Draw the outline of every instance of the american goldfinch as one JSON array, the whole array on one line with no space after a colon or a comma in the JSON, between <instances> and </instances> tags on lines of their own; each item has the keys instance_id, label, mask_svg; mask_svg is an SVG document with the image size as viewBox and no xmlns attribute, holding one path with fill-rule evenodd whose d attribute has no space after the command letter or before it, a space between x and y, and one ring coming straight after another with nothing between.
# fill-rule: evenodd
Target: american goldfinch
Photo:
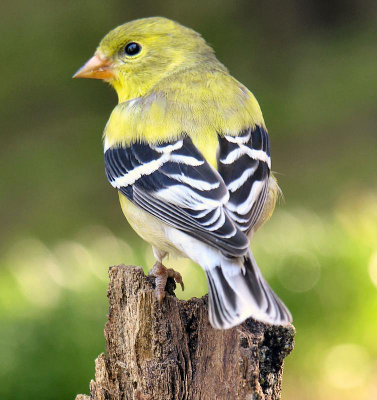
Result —
<instances>
[{"instance_id":1,"label":"american goldfinch","mask_svg":"<svg viewBox=\"0 0 377 400\"><path fill-rule=\"evenodd\" d=\"M168 254L188 257L203 268L207 277L209 292L209 321L214 328L226 329L239 324L249 317L273 324L287 324L291 322L290 312L265 281L250 250L250 240L256 229L264 223L272 214L279 191L276 179L270 174L271 164L269 138L258 102L250 91L230 75L225 66L218 61L212 49L198 33L166 18L154 17L135 20L115 28L104 37L94 55L74 76L78 78L93 78L105 80L116 90L119 102L112 112L104 131L105 170L108 180L119 193L121 208L131 226L143 239L151 244L157 262L151 272L156 278L157 295L162 300L167 277L171 276L181 283L180 275L163 267L163 260Z\"/></svg>"}]
</instances>

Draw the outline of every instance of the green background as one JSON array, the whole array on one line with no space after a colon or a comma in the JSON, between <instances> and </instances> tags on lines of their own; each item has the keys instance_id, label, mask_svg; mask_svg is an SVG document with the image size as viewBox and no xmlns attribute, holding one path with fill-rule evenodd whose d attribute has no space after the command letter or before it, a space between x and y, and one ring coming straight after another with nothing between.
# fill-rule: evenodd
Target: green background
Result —
<instances>
[{"instance_id":1,"label":"green background","mask_svg":"<svg viewBox=\"0 0 377 400\"><path fill-rule=\"evenodd\" d=\"M141 265L147 269L153 265L151 250L130 229L121 213L116 194L107 182L104 173L101 133L117 98L112 90L98 81L72 80L71 76L93 53L101 37L115 26L138 17L160 15L174 19L202 33L234 76L250 88L260 102L271 137L273 165L285 196L271 220L255 237L252 247L266 277L292 311L297 331L296 348L286 362L283 385L283 399L377 399L377 149L376 115L377 107L377 51L375 33L377 7L374 1L214 1L82 1L1 1L0 42L1 54L0 117L1 121L0 182L0 399L73 399L76 393L88 393L88 382L94 375L94 359L104 348L103 328L107 311L107 266L121 263ZM207 291L203 274L199 268L184 260L171 260L170 264L182 272L187 290L178 297L200 296Z\"/></svg>"}]
</instances>

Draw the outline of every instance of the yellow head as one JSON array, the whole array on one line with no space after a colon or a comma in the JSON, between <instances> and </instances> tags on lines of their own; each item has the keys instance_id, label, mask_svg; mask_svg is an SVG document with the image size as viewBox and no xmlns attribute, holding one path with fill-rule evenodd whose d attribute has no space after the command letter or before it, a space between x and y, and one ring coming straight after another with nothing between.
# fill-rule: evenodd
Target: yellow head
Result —
<instances>
[{"instance_id":1,"label":"yellow head","mask_svg":"<svg viewBox=\"0 0 377 400\"><path fill-rule=\"evenodd\" d=\"M175 22L161 17L154 17L135 20L120 26L109 32L100 43L94 55L74 76L80 78L91 78L102 79L110 83L116 90L121 101L147 94L156 83L167 77L180 71L201 66L225 70L224 66L217 60L212 49L198 33Z\"/></svg>"}]
</instances>

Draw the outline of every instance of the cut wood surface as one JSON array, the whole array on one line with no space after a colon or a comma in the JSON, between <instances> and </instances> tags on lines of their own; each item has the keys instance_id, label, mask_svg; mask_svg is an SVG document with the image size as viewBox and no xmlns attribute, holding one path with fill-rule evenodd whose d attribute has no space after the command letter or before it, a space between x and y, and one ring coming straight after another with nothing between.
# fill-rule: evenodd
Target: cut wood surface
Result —
<instances>
[{"instance_id":1,"label":"cut wood surface","mask_svg":"<svg viewBox=\"0 0 377 400\"><path fill-rule=\"evenodd\" d=\"M181 400L251 399L255 400L280 399L281 392L283 360L292 350L295 331L293 326L284 327L267 325L250 319L238 327L223 331L213 329L208 322L207 295L200 299L194 298L187 301L179 300L172 294L176 284L169 279L167 289L169 293L160 305L156 299L154 293L154 279L144 275L141 267L119 265L109 269L110 280L108 292L109 304L109 316L105 328L106 354L100 354L95 363L95 381L90 381L90 396L78 395L75 400Z\"/></svg>"}]
</instances>

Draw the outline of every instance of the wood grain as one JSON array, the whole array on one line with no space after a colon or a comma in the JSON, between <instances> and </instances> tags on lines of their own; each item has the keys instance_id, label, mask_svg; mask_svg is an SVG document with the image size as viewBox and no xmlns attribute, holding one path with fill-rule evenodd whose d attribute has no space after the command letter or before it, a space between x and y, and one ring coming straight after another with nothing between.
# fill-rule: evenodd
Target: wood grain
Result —
<instances>
[{"instance_id":1,"label":"wood grain","mask_svg":"<svg viewBox=\"0 0 377 400\"><path fill-rule=\"evenodd\" d=\"M282 377L283 360L292 350L295 331L293 326L277 327L250 320L235 328L223 331L213 329L209 324L207 314L207 295L200 299L194 298L187 301L178 300L173 293L175 286L173 280L168 281L167 289L169 293L160 305L153 294L154 278L146 277L140 267L119 265L109 269L110 280L108 292L109 304L109 316L105 327L106 353L99 356L95 364L95 381L90 382L90 396L78 395L75 400L182 400L250 399L257 400L272 400L280 398Z\"/></svg>"}]
</instances>

